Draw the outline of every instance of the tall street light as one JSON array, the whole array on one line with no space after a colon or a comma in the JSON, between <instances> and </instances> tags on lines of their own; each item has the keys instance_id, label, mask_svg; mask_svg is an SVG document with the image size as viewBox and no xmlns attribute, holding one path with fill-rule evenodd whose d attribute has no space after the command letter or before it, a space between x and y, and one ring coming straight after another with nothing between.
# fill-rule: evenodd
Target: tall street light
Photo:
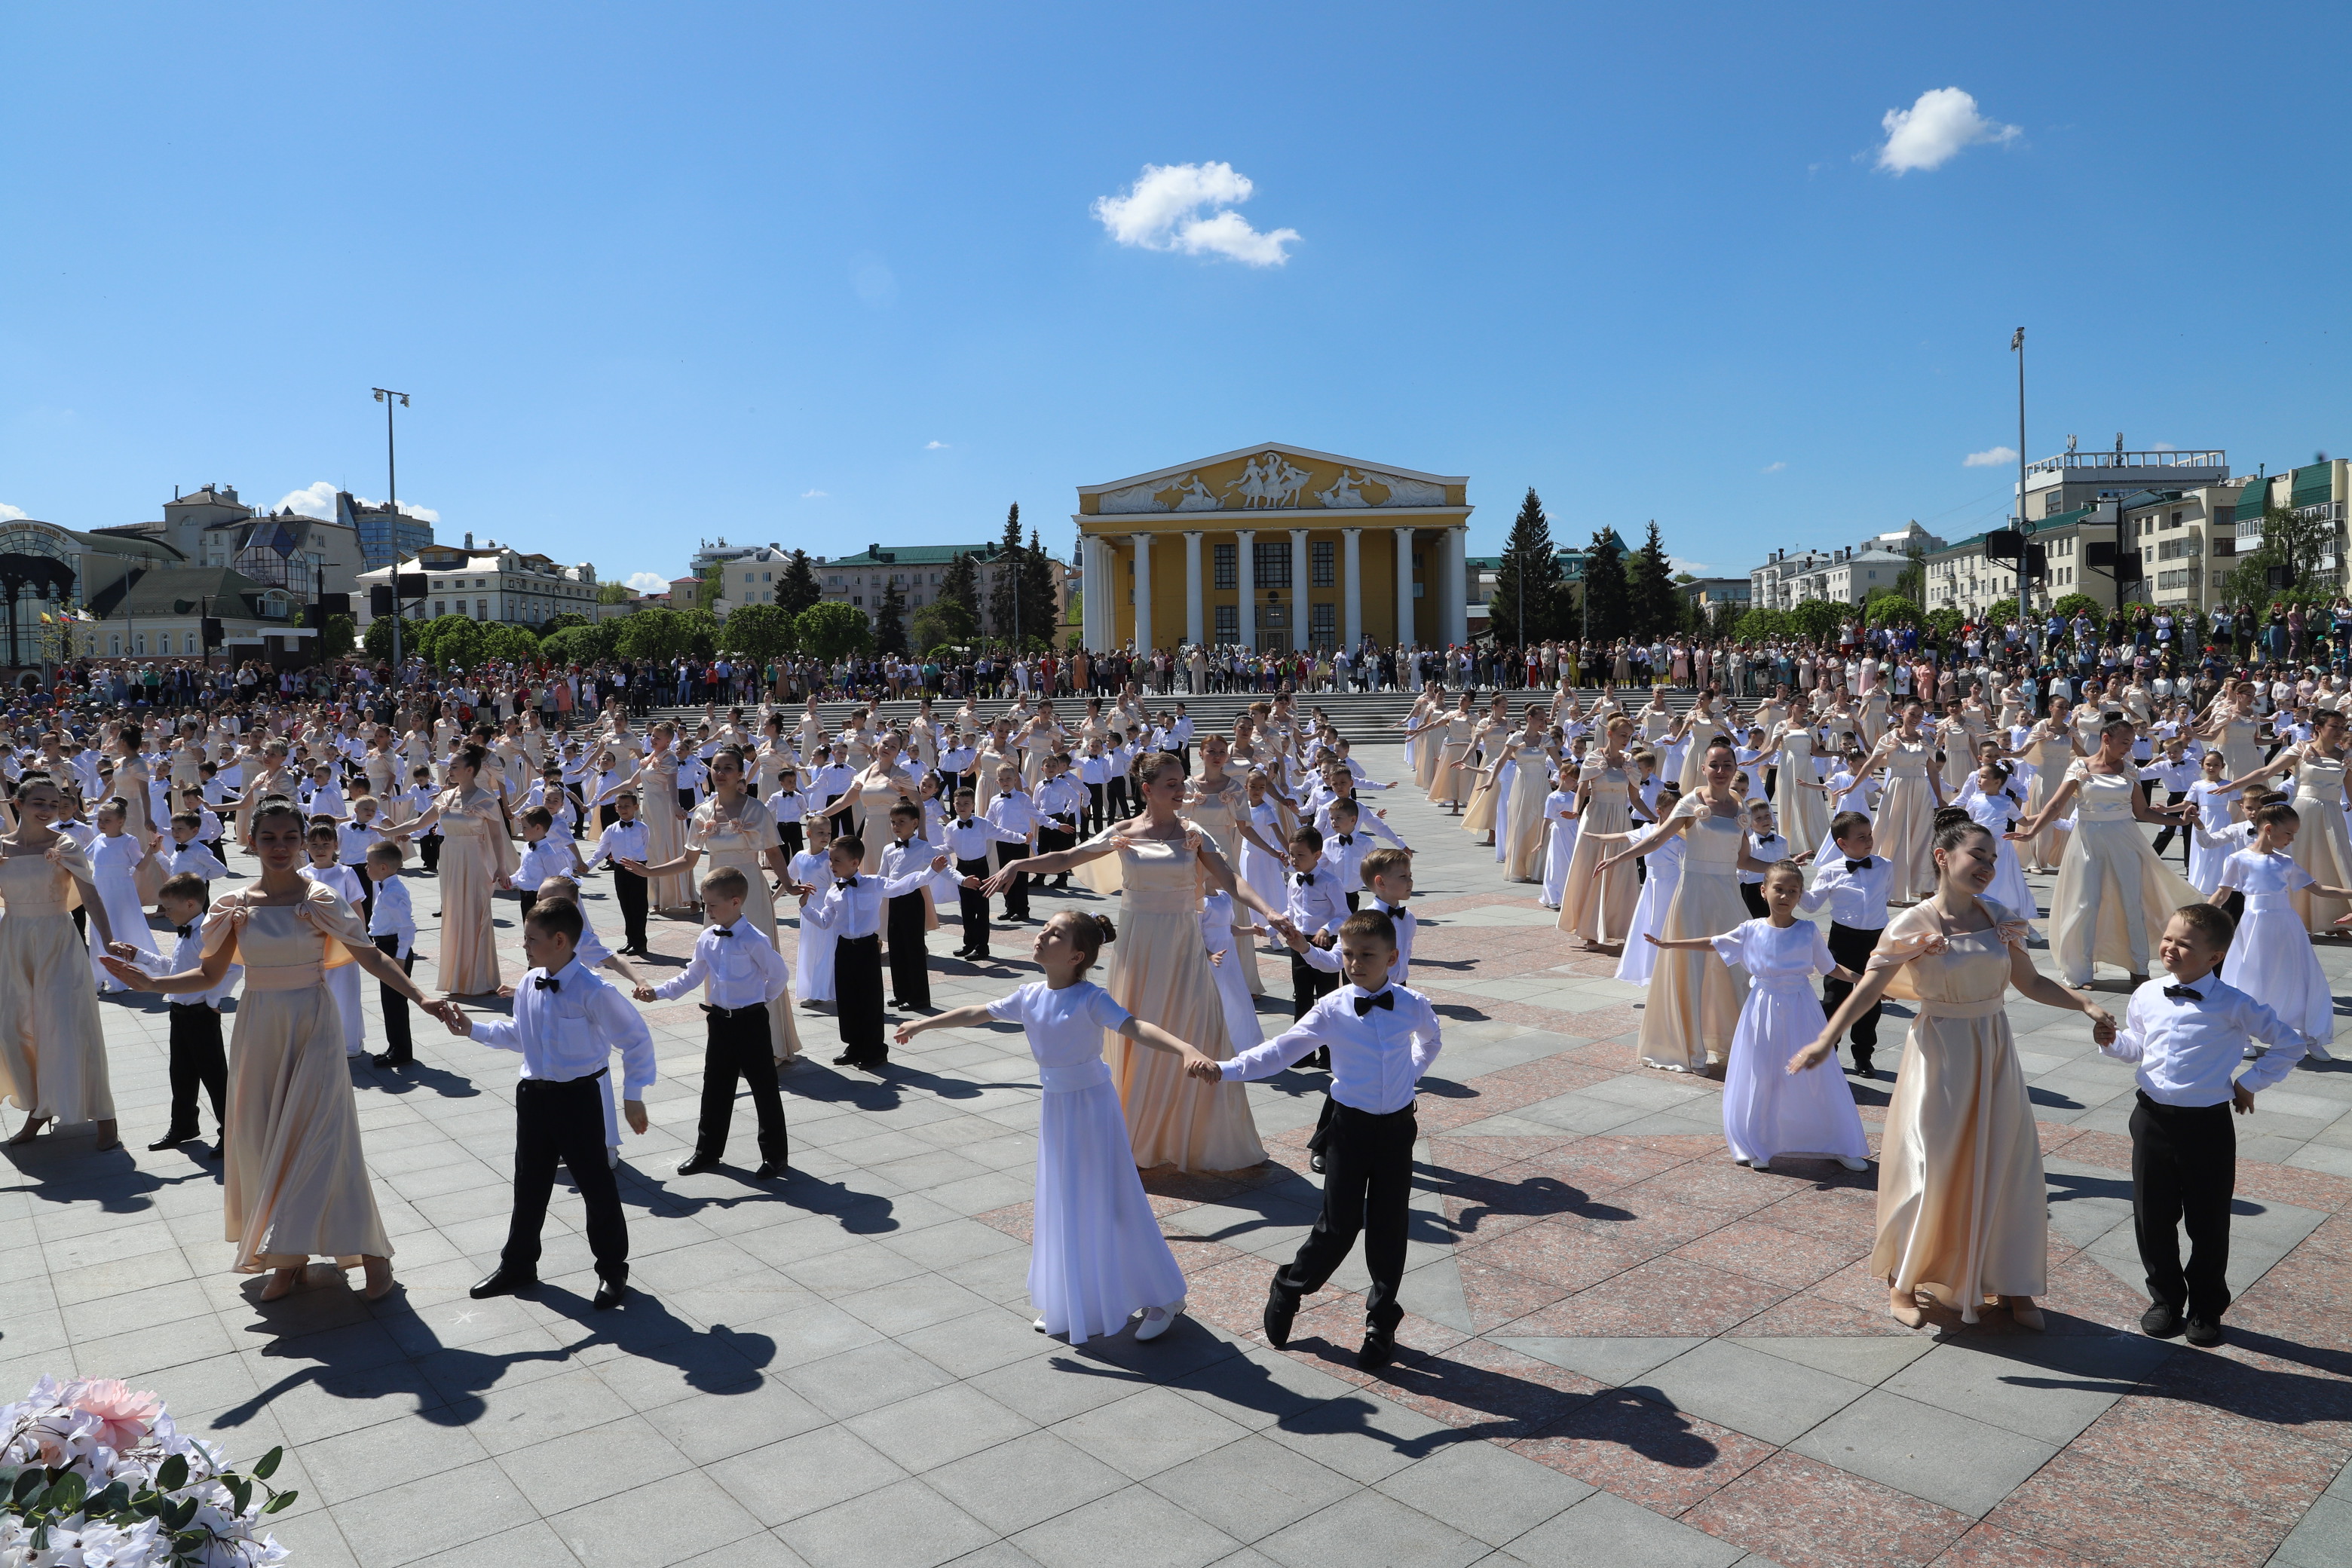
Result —
<instances>
[{"instance_id":1,"label":"tall street light","mask_svg":"<svg viewBox=\"0 0 2352 1568\"><path fill-rule=\"evenodd\" d=\"M394 520L398 516L396 499L396 465L394 429L394 408L395 400L400 406L409 406L409 395L379 387L372 388L373 399L385 406L387 426L387 506ZM403 666L401 640L403 605L399 594L400 555L396 521L386 522L394 548L391 567L391 583L393 587L394 651L394 682L400 683Z\"/></svg>"},{"instance_id":2,"label":"tall street light","mask_svg":"<svg viewBox=\"0 0 2352 1568\"><path fill-rule=\"evenodd\" d=\"M2024 332L2021 326L2014 330L2011 348L2017 357L2018 377L2019 464L2018 514L2020 523L2019 599L2019 619L2021 635L2025 637L2030 656L2032 646L2028 607L2030 546L2025 541L2030 525L2026 521L2026 482L2027 468L2025 426L2025 389L2023 352Z\"/></svg>"}]
</instances>

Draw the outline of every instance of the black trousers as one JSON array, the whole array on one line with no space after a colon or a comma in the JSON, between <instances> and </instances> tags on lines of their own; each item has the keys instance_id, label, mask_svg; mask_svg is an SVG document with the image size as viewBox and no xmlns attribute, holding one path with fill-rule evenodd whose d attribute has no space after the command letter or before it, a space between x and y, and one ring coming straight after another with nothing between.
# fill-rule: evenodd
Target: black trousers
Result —
<instances>
[{"instance_id":1,"label":"black trousers","mask_svg":"<svg viewBox=\"0 0 2352 1568\"><path fill-rule=\"evenodd\" d=\"M2226 1279L2235 1160L2235 1132L2230 1102L2203 1107L2175 1107L2158 1102L2139 1092L2130 1122L2135 1233L2151 1297L2205 1321L2217 1321L2231 1300ZM2180 1256L2179 1229L2185 1225L2191 1250L2185 1268Z\"/></svg>"},{"instance_id":2,"label":"black trousers","mask_svg":"<svg viewBox=\"0 0 2352 1568\"><path fill-rule=\"evenodd\" d=\"M1880 936L1881 930L1851 928L1832 921L1827 940L1832 955L1841 965L1857 973L1863 973ZM1853 1052L1858 1068L1874 1055L1882 1006L1874 1004L1852 1025ZM1824 1008L1832 1016L1852 991L1852 984L1831 976L1823 981Z\"/></svg>"},{"instance_id":3,"label":"black trousers","mask_svg":"<svg viewBox=\"0 0 2352 1568\"><path fill-rule=\"evenodd\" d=\"M442 836L437 833L424 835L416 840L423 869L428 873L436 872L439 854L442 843Z\"/></svg>"},{"instance_id":4,"label":"black trousers","mask_svg":"<svg viewBox=\"0 0 2352 1568\"><path fill-rule=\"evenodd\" d=\"M1074 847L1077 842L1076 827L1074 821L1069 827L1040 826L1038 832L1038 851L1042 854L1049 854ZM1066 870L1058 876L1055 886L1067 887L1068 874Z\"/></svg>"},{"instance_id":5,"label":"black trousers","mask_svg":"<svg viewBox=\"0 0 2352 1568\"><path fill-rule=\"evenodd\" d=\"M1392 1113L1376 1114L1339 1104L1322 1135L1326 1168L1322 1206L1314 1226L1293 1260L1275 1273L1272 1293L1295 1308L1302 1298L1321 1287L1347 1257L1360 1231L1370 1283L1366 1308L1367 1325L1392 1331L1404 1314L1397 1295L1405 1258L1416 1121L1412 1106Z\"/></svg>"},{"instance_id":6,"label":"black trousers","mask_svg":"<svg viewBox=\"0 0 2352 1568\"><path fill-rule=\"evenodd\" d=\"M1128 780L1124 773L1109 780L1107 785L1109 816L1115 819L1123 818L1129 814L1129 795Z\"/></svg>"},{"instance_id":7,"label":"black trousers","mask_svg":"<svg viewBox=\"0 0 2352 1568\"><path fill-rule=\"evenodd\" d=\"M2177 833L2184 839L2184 864L2186 860L2190 836L2177 824L2167 826L2160 830L2153 845L2154 851L2159 858ZM2185 791L2168 791L2167 806L2177 805L2188 797ZM2147 786L2151 796L2153 792L2153 781L2147 781Z\"/></svg>"},{"instance_id":8,"label":"black trousers","mask_svg":"<svg viewBox=\"0 0 2352 1568\"><path fill-rule=\"evenodd\" d=\"M969 952L983 952L988 949L991 932L988 896L982 891L970 888L959 888L960 905L964 932L964 949ZM960 878L971 877L985 880L991 872L990 863L984 857L978 859L957 861L956 868Z\"/></svg>"},{"instance_id":9,"label":"black trousers","mask_svg":"<svg viewBox=\"0 0 2352 1568\"><path fill-rule=\"evenodd\" d=\"M879 941L875 937L836 937L835 978L837 1028L846 1054L856 1065L878 1064L887 1061Z\"/></svg>"},{"instance_id":10,"label":"black trousers","mask_svg":"<svg viewBox=\"0 0 2352 1568\"><path fill-rule=\"evenodd\" d=\"M1026 920L1031 915L1028 896L1029 879L1024 873L1014 877L1003 892L1004 917L1007 921ZM1010 867L1031 856L1026 843L1000 843L997 847L1000 868Z\"/></svg>"},{"instance_id":11,"label":"black trousers","mask_svg":"<svg viewBox=\"0 0 2352 1568\"><path fill-rule=\"evenodd\" d=\"M1089 805L1086 823L1086 831L1090 835L1101 831L1107 821L1107 784L1091 783L1087 784L1089 797Z\"/></svg>"},{"instance_id":12,"label":"black trousers","mask_svg":"<svg viewBox=\"0 0 2352 1568\"><path fill-rule=\"evenodd\" d=\"M778 823L779 842L788 857L796 856L804 851L805 842L803 823L798 820Z\"/></svg>"},{"instance_id":13,"label":"black trousers","mask_svg":"<svg viewBox=\"0 0 2352 1568\"><path fill-rule=\"evenodd\" d=\"M1314 967L1299 953L1293 952L1289 955L1294 994L1294 1019L1301 1017L1318 1001L1337 989L1341 976Z\"/></svg>"},{"instance_id":14,"label":"black trousers","mask_svg":"<svg viewBox=\"0 0 2352 1568\"><path fill-rule=\"evenodd\" d=\"M379 982L380 998L386 1041L386 1055L392 1063L404 1064L414 1061L409 1003L404 994L387 984ZM404 974L413 973L414 953L404 959L398 956L399 936L381 935L373 939L375 947L398 964Z\"/></svg>"},{"instance_id":15,"label":"black trousers","mask_svg":"<svg viewBox=\"0 0 2352 1568\"><path fill-rule=\"evenodd\" d=\"M538 896L535 890L525 889L518 893L520 904L517 921L518 928L526 921L535 907Z\"/></svg>"},{"instance_id":16,"label":"black trousers","mask_svg":"<svg viewBox=\"0 0 2352 1568\"><path fill-rule=\"evenodd\" d=\"M643 952L647 945L646 930L648 890L646 879L616 866L614 869L614 896L623 914L625 935L625 950Z\"/></svg>"},{"instance_id":17,"label":"black trousers","mask_svg":"<svg viewBox=\"0 0 2352 1568\"><path fill-rule=\"evenodd\" d=\"M1769 918L1769 910L1761 893L1761 884L1743 881L1739 882L1739 889L1743 901L1754 918ZM1858 966L1847 965L1855 968L1860 973Z\"/></svg>"},{"instance_id":18,"label":"black trousers","mask_svg":"<svg viewBox=\"0 0 2352 1568\"><path fill-rule=\"evenodd\" d=\"M769 1008L759 1005L724 1011L706 1005L707 1026L704 1075L695 1148L697 1158L722 1158L730 1132L739 1079L751 1094L757 1120L759 1150L763 1162L782 1164L788 1159L788 1140L771 1037Z\"/></svg>"},{"instance_id":19,"label":"black trousers","mask_svg":"<svg viewBox=\"0 0 2352 1568\"><path fill-rule=\"evenodd\" d=\"M170 1006L168 1075L171 1091L170 1132L192 1138L198 1129L198 1091L201 1087L210 1100L216 1126L222 1125L226 1089L226 1068L220 1016L216 1009L202 1003L175 1004Z\"/></svg>"},{"instance_id":20,"label":"black trousers","mask_svg":"<svg viewBox=\"0 0 2352 1568\"><path fill-rule=\"evenodd\" d=\"M891 993L894 1004L902 1008L923 1008L931 1005L922 894L919 892L888 899L886 913Z\"/></svg>"},{"instance_id":21,"label":"black trousers","mask_svg":"<svg viewBox=\"0 0 2352 1568\"><path fill-rule=\"evenodd\" d=\"M518 1085L513 1212L500 1263L507 1268L535 1276L541 1251L541 1236L559 1161L567 1167L586 1207L585 1233L601 1278L625 1281L627 1271L627 1227L614 1174L608 1162L601 1074L561 1082L528 1079Z\"/></svg>"}]
</instances>

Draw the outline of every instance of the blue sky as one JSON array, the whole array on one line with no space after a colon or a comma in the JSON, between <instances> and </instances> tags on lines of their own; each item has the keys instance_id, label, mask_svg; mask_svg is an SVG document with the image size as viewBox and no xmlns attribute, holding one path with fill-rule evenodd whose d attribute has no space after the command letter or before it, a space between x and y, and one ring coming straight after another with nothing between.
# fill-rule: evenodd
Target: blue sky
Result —
<instances>
[{"instance_id":1,"label":"blue sky","mask_svg":"<svg viewBox=\"0 0 2352 1568\"><path fill-rule=\"evenodd\" d=\"M1964 459L2016 442L2011 328L2029 329L2030 446L2223 446L2245 471L2347 449L2347 137L2326 71L2352 29L2341 6L1617 7L1520 6L415 5L11 7L0 24L12 91L0 173L0 506L78 528L152 519L173 488L222 479L266 503L316 484L384 493L380 384L404 389L400 491L441 524L597 563L609 577L677 572L699 537L777 541L817 552L987 537L1013 500L1064 550L1075 488L1270 439L1473 479L1474 549L1493 549L1529 483L1565 538L1655 518L1685 563L1742 572L1771 546L1842 542L1915 517L1954 537L2000 515L2013 472ZM1148 165L1194 168L1146 183L1119 237L1096 204L1133 194Z\"/></svg>"}]
</instances>

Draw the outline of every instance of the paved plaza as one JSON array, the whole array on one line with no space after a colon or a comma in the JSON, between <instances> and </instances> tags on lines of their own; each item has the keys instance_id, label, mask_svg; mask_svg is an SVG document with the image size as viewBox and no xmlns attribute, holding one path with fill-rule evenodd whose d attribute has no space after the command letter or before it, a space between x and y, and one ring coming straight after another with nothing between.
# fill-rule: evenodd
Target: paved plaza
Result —
<instances>
[{"instance_id":1,"label":"paved plaza","mask_svg":"<svg viewBox=\"0 0 2352 1568\"><path fill-rule=\"evenodd\" d=\"M698 1095L702 1019L690 1000L647 1008L661 1058L650 1135L625 1141L635 1291L622 1311L596 1314L578 1202L559 1188L537 1300L469 1300L506 1231L514 1061L420 1021L415 1071L353 1070L369 1158L404 1291L372 1307L328 1270L276 1304L228 1268L215 1163L143 1149L165 1120L164 1016L154 997L104 1003L126 1151L91 1156L87 1129L11 1152L0 1172L0 1399L45 1373L126 1378L241 1458L283 1442L299 1503L276 1523L298 1567L720 1563L731 1568L1497 1565L2291 1564L2352 1563L2352 1068L2305 1063L2242 1121L2228 1344L2212 1352L2145 1339L2129 1218L2128 1068L2098 1058L2079 1018L2014 999L2011 1011L2041 1126L2052 1215L2048 1332L1900 1329L1868 1269L1876 1173L1793 1161L1759 1174L1729 1163L1713 1085L1632 1067L1642 992L1616 983L1448 819L1404 789L1386 801L1419 852L1415 979L1446 1019L1446 1047L1421 1096L1416 1210L1397 1362L1360 1373L1360 1267L1308 1301L1286 1352L1257 1332L1269 1270L1303 1236L1318 1202L1304 1151L1322 1075L1294 1072L1249 1089L1273 1163L1240 1180L1160 1173L1146 1182L1191 1283L1190 1314L1161 1341L1065 1344L1033 1332L1024 1286L1039 1087L1021 1036L1008 1029L924 1035L881 1081L834 1068L831 1017L800 1012L809 1060L785 1076L793 1174L756 1184L749 1103L740 1105L728 1168L680 1180ZM1029 980L1031 927L998 931L996 964L933 960L939 1006L993 998ZM656 921L656 977L682 966L695 927ZM1266 958L1268 1029L1288 1016L1286 967ZM1894 1075L1855 1086L1874 1140ZM609 941L621 921L600 876L586 906ZM2352 944L2327 943L2322 962L2352 994ZM1400 774L1395 747L1360 750L1375 778ZM430 959L435 889L413 884ZM501 900L501 942L520 973L520 932Z\"/></svg>"}]
</instances>

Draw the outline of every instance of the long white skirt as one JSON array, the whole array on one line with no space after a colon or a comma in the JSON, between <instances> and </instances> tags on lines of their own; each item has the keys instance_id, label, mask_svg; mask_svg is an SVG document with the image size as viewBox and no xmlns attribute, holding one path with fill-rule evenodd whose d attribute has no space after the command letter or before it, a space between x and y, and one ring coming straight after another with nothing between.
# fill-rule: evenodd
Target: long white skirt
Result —
<instances>
[{"instance_id":1,"label":"long white skirt","mask_svg":"<svg viewBox=\"0 0 2352 1568\"><path fill-rule=\"evenodd\" d=\"M361 981L363 973L356 963L348 963L325 971L324 980L341 1015L344 1049L347 1058L363 1054L365 1017L362 1011Z\"/></svg>"},{"instance_id":2,"label":"long white skirt","mask_svg":"<svg viewBox=\"0 0 2352 1568\"><path fill-rule=\"evenodd\" d=\"M1235 1053L1263 1043L1265 1037L1255 1008L1246 961L1251 955L1246 942L1237 942L1231 926L1203 920L1202 929L1231 1041ZM1221 892L1211 901L1226 900Z\"/></svg>"},{"instance_id":3,"label":"long white skirt","mask_svg":"<svg viewBox=\"0 0 2352 1568\"><path fill-rule=\"evenodd\" d=\"M2333 1042L2335 1013L2327 979L2313 948L2309 933L2284 894L2250 894L2222 966L2222 980L2272 1008L2282 1020L2324 1045Z\"/></svg>"},{"instance_id":4,"label":"long white skirt","mask_svg":"<svg viewBox=\"0 0 2352 1568\"><path fill-rule=\"evenodd\" d=\"M800 924L794 962L793 992L802 1002L830 1002L835 999L834 970L835 943L831 932L816 931L803 921Z\"/></svg>"},{"instance_id":5,"label":"long white skirt","mask_svg":"<svg viewBox=\"0 0 2352 1568\"><path fill-rule=\"evenodd\" d=\"M1118 1331L1135 1312L1148 1306L1171 1306L1185 1298L1186 1284L1140 1183L1118 1093L1105 1066L1099 1081L1072 1090L1048 1087L1041 1100L1036 1192L1028 1289L1050 1334L1066 1334L1072 1343Z\"/></svg>"},{"instance_id":6,"label":"long white skirt","mask_svg":"<svg viewBox=\"0 0 2352 1568\"><path fill-rule=\"evenodd\" d=\"M1644 938L1664 931L1665 917L1680 881L1681 859L1663 864L1658 858L1651 858L1643 889L1614 976L1619 981L1647 985L1659 951Z\"/></svg>"},{"instance_id":7,"label":"long white skirt","mask_svg":"<svg viewBox=\"0 0 2352 1568\"><path fill-rule=\"evenodd\" d=\"M163 958L156 945L135 885L128 879L109 879L97 885L115 942L127 942L142 951L131 961L150 973L162 973ZM100 940L95 921L90 923L88 935L89 964L100 993L127 990L100 962L106 947Z\"/></svg>"},{"instance_id":8,"label":"long white skirt","mask_svg":"<svg viewBox=\"0 0 2352 1568\"><path fill-rule=\"evenodd\" d=\"M2031 920L2039 913L2039 906L2026 881L2015 842L2001 837L1997 838L1997 865L1995 873L1983 896Z\"/></svg>"},{"instance_id":9,"label":"long white skirt","mask_svg":"<svg viewBox=\"0 0 2352 1568\"><path fill-rule=\"evenodd\" d=\"M1849 1087L1832 1059L1791 1077L1786 1064L1820 1036L1824 1006L1807 984L1753 984L1744 1004L1727 1061L1723 1102L1724 1133L1734 1157L1754 1164L1785 1155L1868 1157L1868 1142Z\"/></svg>"},{"instance_id":10,"label":"long white skirt","mask_svg":"<svg viewBox=\"0 0 2352 1568\"><path fill-rule=\"evenodd\" d=\"M1544 870L1542 907L1556 910L1561 906L1580 826L1574 820L1554 820L1550 826L1549 845Z\"/></svg>"},{"instance_id":11,"label":"long white skirt","mask_svg":"<svg viewBox=\"0 0 2352 1568\"><path fill-rule=\"evenodd\" d=\"M1494 816L1495 860L1499 863L1507 861L1510 847L1510 837L1508 829L1510 798L1518 770L1517 762L1507 763L1497 771Z\"/></svg>"}]
</instances>

